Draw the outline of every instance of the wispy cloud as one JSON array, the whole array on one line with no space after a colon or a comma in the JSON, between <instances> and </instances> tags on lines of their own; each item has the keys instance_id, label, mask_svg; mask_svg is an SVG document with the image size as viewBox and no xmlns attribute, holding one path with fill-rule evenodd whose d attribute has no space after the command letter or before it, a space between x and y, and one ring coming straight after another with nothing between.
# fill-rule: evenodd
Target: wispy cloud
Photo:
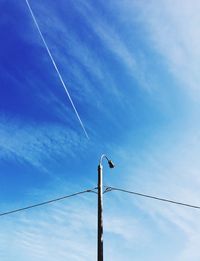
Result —
<instances>
[{"instance_id":1,"label":"wispy cloud","mask_svg":"<svg viewBox=\"0 0 200 261\"><path fill-rule=\"evenodd\" d=\"M121 34L116 30L115 23L110 21L107 17L102 15L102 13L98 11L95 7L85 2L80 2L79 5L75 5L77 9L84 18L88 25L102 43L105 49L107 49L112 56L112 58L120 64L123 65L124 69L128 74L130 76L138 81L139 85L143 87L148 88L148 84L147 77L144 75L147 73L146 69L144 65L144 59L141 63L141 56L138 56L138 52L134 48L134 43L130 44L131 43L127 44L127 39ZM109 9L113 17L112 9ZM119 90L121 88L118 86ZM122 89L121 92L122 94Z\"/></svg>"},{"instance_id":2,"label":"wispy cloud","mask_svg":"<svg viewBox=\"0 0 200 261\"><path fill-rule=\"evenodd\" d=\"M175 144L166 140L162 133L162 143L160 143L160 139L157 135L157 145L153 142L151 146L143 154L135 155L126 155L125 161L129 161L134 160L136 166L130 170L127 169L128 181L125 185L131 189L156 196L159 196L186 203L196 205L200 205L200 197L199 188L200 184L199 171L200 166L199 163L200 144L199 133L194 129L190 129L181 134L174 134L174 137L171 136L171 141L174 139L176 140ZM137 199L133 199L133 205L145 212L154 220L155 229L159 229L159 233L164 233L166 238L167 236L173 237L175 228L177 231L177 236L182 235L179 242L183 241L184 247L176 248L176 258L173 260L189 260L189 256L192 260L196 260L200 259L198 242L200 227L199 218L200 212L194 209L186 208L156 201L137 197ZM133 177L133 172L135 173Z\"/></svg>"},{"instance_id":3,"label":"wispy cloud","mask_svg":"<svg viewBox=\"0 0 200 261\"><path fill-rule=\"evenodd\" d=\"M21 215L14 217L8 221L6 223L4 232L7 233L7 237L4 233L5 238L1 240L7 243L10 241L10 237L18 239L11 242L10 247L15 250L16 256L22 260L56 260L54 259L63 260L87 260L85 259L91 260L95 259L95 236L94 232L95 230L93 218L91 213L84 208L89 205L87 204L81 203L80 200L73 200L77 203L73 205L69 201L64 204L59 204L46 209L47 210L37 209L36 212L24 213ZM3 260L9 260L12 258L12 254L9 255L8 248L3 246L1 253L5 253L6 259Z\"/></svg>"},{"instance_id":4,"label":"wispy cloud","mask_svg":"<svg viewBox=\"0 0 200 261\"><path fill-rule=\"evenodd\" d=\"M54 124L46 123L40 124L31 122L27 123L17 119L13 120L9 119L6 115L6 117L1 117L0 126L0 146L1 150L0 154L1 158L12 158L18 161L25 162L29 163L36 167L41 168L41 170L45 170L44 163L46 161L52 160L58 157L62 158L66 154L73 156L76 149L84 148L85 141L81 139L81 137L73 131L65 128L64 126L58 124Z\"/></svg>"},{"instance_id":5,"label":"wispy cloud","mask_svg":"<svg viewBox=\"0 0 200 261\"><path fill-rule=\"evenodd\" d=\"M83 41L80 37L80 33L72 30L64 16L55 10L45 8L45 5L33 5L33 8L38 19L39 24L51 51L56 61L65 81L69 88L69 92L75 100L75 104L81 109L83 107L87 109L88 113L94 110L100 112L109 117L113 120L112 114L105 107L105 94L108 98L111 94L118 104L125 107L126 101L123 94L120 90L120 84L116 81L112 75L112 70L107 67L103 56L97 54L96 50L93 49L92 44L96 41L94 35L94 29L98 27L96 25L89 28L89 34L93 35L91 40L88 35L88 40ZM41 45L40 38L36 37L37 33L33 26L30 27L34 29L26 32L27 38L25 40L36 45ZM120 44L120 38L116 42L116 51L114 54L118 53L119 56L121 54L121 59L127 51L123 43ZM43 101L47 99L50 94L50 91L48 96L44 90L38 94ZM57 81L54 87L59 91L61 87ZM119 51L117 51L118 47L120 49L124 49L124 54ZM127 60L131 59L128 52L126 55ZM109 33L105 34L110 38L110 42L113 36L109 37ZM47 57L44 55L43 59L47 62ZM51 76L54 70L50 73L48 67L48 72ZM53 90L55 98L56 90ZM115 38L118 39L117 34L115 34ZM102 30L106 33L106 28ZM59 117L64 113L59 113ZM79 14L77 10L75 15ZM87 128L90 128L86 122ZM77 5L75 9L79 9ZM129 61L129 67L131 62ZM47 71L44 71L45 75Z\"/></svg>"},{"instance_id":6,"label":"wispy cloud","mask_svg":"<svg viewBox=\"0 0 200 261\"><path fill-rule=\"evenodd\" d=\"M1 247L1 254L5 261L12 260L12 252L15 252L15 258L20 258L20 260L53 260L58 259L59 261L66 260L76 261L95 260L96 256L97 221L96 208L97 197L94 194L90 194L58 203L14 215L10 218L5 216L1 221L0 227L2 232L0 237ZM121 242L119 249L127 248L131 249L133 243L138 241L145 236L141 224L126 211L121 215L116 216L112 206L117 206L116 199L113 194L113 200L109 200L109 207L106 211L105 216L104 232L107 244L105 244L105 256L109 259L121 260L123 254L120 250L116 251L112 242L116 243Z\"/></svg>"},{"instance_id":7,"label":"wispy cloud","mask_svg":"<svg viewBox=\"0 0 200 261\"><path fill-rule=\"evenodd\" d=\"M105 5L112 19L108 17L93 4L85 1L60 1L63 10L69 4L77 19L72 27L59 8L46 8L46 4L33 2L34 9L45 37L69 87L71 93L83 113L89 118L92 131L100 134L99 126L107 132L115 130L126 136L126 128L123 124L123 120L128 122L128 146L123 139L117 139L118 147L109 144L109 150L114 154L120 163L116 171L121 172L120 176L112 177L112 183L121 184L145 193L166 197L199 205L199 148L198 123L195 123L195 128L192 132L186 125L193 126L195 121L194 115L181 126L174 125L175 130L152 130L156 135L152 138L148 132L145 138L135 134L134 130L140 131L137 122L132 120L137 113L143 122L142 129L148 129L148 125L154 125L159 119L150 112L146 117L142 117L146 104L140 97L133 113L133 101L136 97L131 90L135 88L135 78L140 86L154 86L153 74L158 74L162 82L160 89L169 87L163 78L163 69L169 70L172 76L168 78L168 82L175 79L176 86L182 86L195 97L199 90L199 33L197 27L199 23L199 1L191 1L187 3L180 1L134 1L127 0L119 2L107 1ZM28 212L1 222L0 253L0 260L16 260L16 253L19 260L84 260L94 260L96 256L96 207L92 206L93 201L77 201L76 205L63 203L54 208ZM119 196L115 202L111 200L105 207L105 224L106 256L108 260L132 260L134 246L142 251L149 245L155 248L155 237L161 234L166 238L175 237L175 230L184 246L179 246L174 260L199 260L198 244L200 228L198 215L194 211L166 205L143 199L123 200L123 196ZM44 56L40 56L44 73L49 75L50 80L44 83L43 78L30 77L31 83L26 78L24 83L31 87L36 100L51 109L61 121L68 124L67 130L61 123L48 121L24 121L10 116L0 117L0 157L26 162L43 171L49 171L44 166L45 162L50 162L67 154L73 157L77 151L86 148L87 144L70 126L71 112L69 106L65 106L58 82L51 85L51 81L56 82L53 69L49 67L49 61L44 51ZM34 47L43 46L30 19L27 30L23 30L23 39ZM159 70L153 72L151 66L157 58ZM102 128L102 117L110 117L112 121L105 121ZM132 146L138 138L146 142L138 142L138 147ZM150 260L147 256L142 256L140 260ZM127 33L119 32L119 28L124 28ZM95 145L97 149L101 146L98 141ZM128 251L124 259L124 249ZM10 252L11 243L14 255ZM137 51L133 42L137 42ZM170 105L170 98L165 98ZM145 47L138 46L143 42ZM177 104L172 109L177 110ZM113 122L118 124L116 129ZM141 29L142 33L135 33ZM163 247L169 245L164 242ZM20 82L16 85L20 88ZM161 104L159 111L163 109ZM171 246L175 241L171 240ZM35 75L34 70L31 75Z\"/></svg>"},{"instance_id":8,"label":"wispy cloud","mask_svg":"<svg viewBox=\"0 0 200 261\"><path fill-rule=\"evenodd\" d=\"M144 31L146 32L145 39L151 43L151 47L157 52L159 53L166 63L169 70L180 83L180 86L192 93L194 98L198 94L199 97L199 70L200 62L199 64L200 48L200 32L198 26L200 21L199 14L200 6L199 1L193 0L184 2L180 0L173 1L169 0L170 1L158 1L160 2L150 1L144 3L144 1L139 2L125 1L124 10L132 9L136 9L138 13L136 18L140 25L144 26Z\"/></svg>"}]
</instances>

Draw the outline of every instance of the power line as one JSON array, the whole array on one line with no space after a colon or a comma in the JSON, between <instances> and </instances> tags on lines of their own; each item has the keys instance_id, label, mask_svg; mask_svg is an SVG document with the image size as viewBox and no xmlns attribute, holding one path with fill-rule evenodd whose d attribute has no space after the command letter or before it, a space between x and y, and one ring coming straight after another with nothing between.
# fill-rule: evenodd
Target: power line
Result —
<instances>
[{"instance_id":1,"label":"power line","mask_svg":"<svg viewBox=\"0 0 200 261\"><path fill-rule=\"evenodd\" d=\"M13 210L1 213L0 212L0 217L3 216L12 214L18 212L26 210L37 207L52 203L58 201L62 200L75 196L86 193L93 192L97 188L92 188L94 189L89 189L75 193L68 195L63 196L61 197L46 201L40 203L27 206L26 207L20 208Z\"/></svg>"},{"instance_id":2,"label":"power line","mask_svg":"<svg viewBox=\"0 0 200 261\"><path fill-rule=\"evenodd\" d=\"M200 206L193 205L185 203L172 200L164 198L154 196L140 193L136 192L123 189L119 188L111 187L106 187L106 188L105 192L116 191L124 192L127 193L139 196L148 198L161 201L164 202L170 203L183 206L186 207L194 208L196 209L200 209Z\"/></svg>"},{"instance_id":3,"label":"power line","mask_svg":"<svg viewBox=\"0 0 200 261\"><path fill-rule=\"evenodd\" d=\"M172 200L164 198L154 196L137 192L114 187L106 186L105 185L105 189L104 193L114 191L118 191L139 196L156 200L173 204L180 205L186 207L194 208L196 209L200 209L200 206L189 204ZM86 193L97 193L94 191L98 188L95 187L95 188L82 191L67 195L61 197L46 201L24 207L9 211L0 213L0 217L3 216L12 214L18 212L41 206L52 203L58 201L62 200L75 196Z\"/></svg>"},{"instance_id":4,"label":"power line","mask_svg":"<svg viewBox=\"0 0 200 261\"><path fill-rule=\"evenodd\" d=\"M87 132L81 119L77 110L71 97L64 81L56 63L46 42L43 35L41 31L38 23L31 7L28 0L25 0L31 15L34 22L36 26L40 36L43 42L49 56L56 71L64 89L67 95L74 110L80 124L87 138L89 139L88 133Z\"/></svg>"}]
</instances>

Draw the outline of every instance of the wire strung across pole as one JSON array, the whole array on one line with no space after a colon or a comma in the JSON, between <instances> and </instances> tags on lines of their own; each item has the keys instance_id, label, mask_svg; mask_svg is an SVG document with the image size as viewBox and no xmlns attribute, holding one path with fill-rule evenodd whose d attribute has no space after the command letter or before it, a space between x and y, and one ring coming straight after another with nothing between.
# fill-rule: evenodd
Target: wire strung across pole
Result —
<instances>
[{"instance_id":1,"label":"wire strung across pole","mask_svg":"<svg viewBox=\"0 0 200 261\"><path fill-rule=\"evenodd\" d=\"M114 187L106 186L105 185L105 189L104 193L110 192L113 191L118 191L134 195L152 199L164 202L178 205L191 208L200 209L200 206L194 205L189 204L172 200L154 196L146 194L136 192ZM21 208L5 212L0 213L0 217L3 216L12 214L18 212L41 206L52 203L58 201L62 200L75 196L86 193L96 193L96 191L97 187L96 187L92 189L89 189L75 193L50 200L36 204L31 205Z\"/></svg>"},{"instance_id":2,"label":"wire strung across pole","mask_svg":"<svg viewBox=\"0 0 200 261\"><path fill-rule=\"evenodd\" d=\"M26 210L37 207L52 203L58 201L62 200L75 196L86 193L95 192L96 188L92 188L94 189L89 189L75 193L68 195L67 195L57 198L43 202L36 204L31 205L21 208L5 212L0 213L0 217L3 216L12 214L18 212Z\"/></svg>"},{"instance_id":3,"label":"wire strung across pole","mask_svg":"<svg viewBox=\"0 0 200 261\"><path fill-rule=\"evenodd\" d=\"M25 0L31 15L34 22L36 26L40 36L43 42L49 56L56 71L64 89L74 110L80 124L84 132L86 137L89 139L88 133L87 132L81 119L77 110L71 97L64 81L56 63L46 42L43 35L41 31L38 23L31 7L28 0Z\"/></svg>"},{"instance_id":4,"label":"wire strung across pole","mask_svg":"<svg viewBox=\"0 0 200 261\"><path fill-rule=\"evenodd\" d=\"M118 191L131 194L138 196L144 197L160 201L169 203L179 205L186 207L194 208L196 209L200 209L200 206L193 205L185 203L172 200L158 197L154 196L141 193L135 192L136 191L131 191L119 188L112 187L108 186L106 186L106 188L104 192L105 193L113 191Z\"/></svg>"}]
</instances>

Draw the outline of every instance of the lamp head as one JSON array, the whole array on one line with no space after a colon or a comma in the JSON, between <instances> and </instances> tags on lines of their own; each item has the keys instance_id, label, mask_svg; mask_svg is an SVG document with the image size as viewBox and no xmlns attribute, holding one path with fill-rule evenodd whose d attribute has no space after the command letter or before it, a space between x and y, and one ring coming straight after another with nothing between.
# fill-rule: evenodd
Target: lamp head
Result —
<instances>
[{"instance_id":1,"label":"lamp head","mask_svg":"<svg viewBox=\"0 0 200 261\"><path fill-rule=\"evenodd\" d=\"M114 163L110 160L108 160L108 163L110 168L114 168L115 167Z\"/></svg>"}]
</instances>

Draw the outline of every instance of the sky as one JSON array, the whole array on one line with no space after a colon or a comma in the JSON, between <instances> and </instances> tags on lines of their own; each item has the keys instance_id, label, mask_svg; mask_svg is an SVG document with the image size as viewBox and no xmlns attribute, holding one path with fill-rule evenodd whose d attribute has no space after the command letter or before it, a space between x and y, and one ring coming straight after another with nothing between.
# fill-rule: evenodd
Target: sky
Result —
<instances>
[{"instance_id":1,"label":"sky","mask_svg":"<svg viewBox=\"0 0 200 261\"><path fill-rule=\"evenodd\" d=\"M115 162L116 167L110 170L104 161L104 185L126 189L200 206L200 163L199 159L200 151L200 29L200 2L196 0L185 1L179 0L125 0L117 1L67 0L48 1L28 0L44 38L54 59L89 138L87 138L47 52L32 18L25 0L0 0L0 187L0 213L83 190L96 187L97 183L97 168L100 156L104 153ZM175 261L200 261L199 247L200 233L199 210L174 205L143 198L120 192L112 191L104 195L104 260L127 261L135 260L140 261L170 260ZM96 259L97 231L97 198L95 193L89 193L52 204L5 216L0 217L0 259L4 261L65 261L87 261Z\"/></svg>"}]
</instances>

